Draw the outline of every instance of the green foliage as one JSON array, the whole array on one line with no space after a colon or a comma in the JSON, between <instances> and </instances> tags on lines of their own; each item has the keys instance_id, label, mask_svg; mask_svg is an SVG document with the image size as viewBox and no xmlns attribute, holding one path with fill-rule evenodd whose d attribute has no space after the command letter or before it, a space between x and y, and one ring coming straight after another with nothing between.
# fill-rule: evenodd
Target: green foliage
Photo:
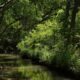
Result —
<instances>
[{"instance_id":1,"label":"green foliage","mask_svg":"<svg viewBox=\"0 0 80 80\"><path fill-rule=\"evenodd\" d=\"M79 54L80 50L78 48L76 51L75 49L75 53L71 56L71 70L72 70L77 73L78 72L80 72L80 55Z\"/></svg>"},{"instance_id":2,"label":"green foliage","mask_svg":"<svg viewBox=\"0 0 80 80\"><path fill-rule=\"evenodd\" d=\"M26 35L24 40L21 40L23 41L18 44L18 48L23 52L29 53L29 55L34 56L32 55L36 56L40 56L38 57L43 61L49 61L53 58L51 57L54 56L53 51L53 47L55 47L55 42L56 44L55 39L58 41L58 37L59 36L55 35L59 28L58 25L59 24L55 21L57 20L51 20L53 21L49 20L45 22L45 23L37 25L37 27L31 31L30 31L28 36L27 37Z\"/></svg>"},{"instance_id":3,"label":"green foliage","mask_svg":"<svg viewBox=\"0 0 80 80\"><path fill-rule=\"evenodd\" d=\"M0 49L1 53L6 53L20 50L20 53L24 54L24 53L29 55L32 57L36 57L40 59L40 61L44 61L48 63L55 63L56 65L61 67L66 66L70 67L73 70L80 70L80 58L79 54L80 44L80 10L80 6L79 6L76 8L75 9L76 6L73 1L69 2L72 4L65 4L67 3L66 0L15 0L14 4L10 4L5 1L7 0L0 0L0 21L1 19L0 26ZM74 10L77 9L78 7L78 10ZM5 8L4 6L5 4ZM67 13L68 12L70 13Z\"/></svg>"}]
</instances>

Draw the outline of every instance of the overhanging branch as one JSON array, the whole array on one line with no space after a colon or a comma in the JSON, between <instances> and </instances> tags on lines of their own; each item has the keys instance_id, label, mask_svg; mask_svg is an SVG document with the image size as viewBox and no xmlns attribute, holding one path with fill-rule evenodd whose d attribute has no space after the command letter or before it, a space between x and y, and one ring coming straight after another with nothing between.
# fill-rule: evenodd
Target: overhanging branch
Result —
<instances>
[{"instance_id":1,"label":"overhanging branch","mask_svg":"<svg viewBox=\"0 0 80 80\"><path fill-rule=\"evenodd\" d=\"M4 16L4 12L10 8L16 0L7 0L6 2L0 5L0 24L1 24Z\"/></svg>"}]
</instances>

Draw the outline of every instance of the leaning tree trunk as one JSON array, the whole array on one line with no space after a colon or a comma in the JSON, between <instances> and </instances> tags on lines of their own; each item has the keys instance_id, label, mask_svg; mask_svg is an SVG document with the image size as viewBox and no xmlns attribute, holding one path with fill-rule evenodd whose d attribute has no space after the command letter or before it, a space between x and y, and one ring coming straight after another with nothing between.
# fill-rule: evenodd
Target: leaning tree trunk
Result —
<instances>
[{"instance_id":1,"label":"leaning tree trunk","mask_svg":"<svg viewBox=\"0 0 80 80\"><path fill-rule=\"evenodd\" d=\"M80 0L74 0L74 5L71 17L70 30L70 43L74 46L75 46L74 41L75 43L75 33L76 29L77 29L75 25L76 23L75 19L76 21L76 15L78 11L78 1Z\"/></svg>"},{"instance_id":2,"label":"leaning tree trunk","mask_svg":"<svg viewBox=\"0 0 80 80\"><path fill-rule=\"evenodd\" d=\"M66 6L65 19L63 25L62 33L64 34L62 34L64 38L64 43L63 50L62 54L63 53L62 55L65 59L66 60L62 59L63 62L64 60L63 64L64 62L64 66L68 67L68 65L70 62L71 56L73 52L74 54L73 50L74 52L74 47L72 46L74 46L73 42L75 33L75 23L76 15L78 7L78 3L77 0L74 0L74 4L72 10L71 9L73 2L72 4L71 0L66 0ZM72 13L70 16L70 12L72 11Z\"/></svg>"},{"instance_id":3,"label":"leaning tree trunk","mask_svg":"<svg viewBox=\"0 0 80 80\"><path fill-rule=\"evenodd\" d=\"M64 47L66 47L66 49L70 46L68 45L73 45L74 47L74 42L75 38L74 40L75 36L75 30L76 32L75 28L76 29L75 25L76 23L75 19L76 21L76 16L78 9L78 1L80 0L74 0L74 3L71 16L71 22L69 22L70 17L68 16L70 16L69 13L71 7L71 3L70 0L67 0L66 9L65 17L64 28L63 33L64 33L63 37L64 35Z\"/></svg>"},{"instance_id":4,"label":"leaning tree trunk","mask_svg":"<svg viewBox=\"0 0 80 80\"><path fill-rule=\"evenodd\" d=\"M70 0L65 0L67 1L66 8L65 18L64 27L64 35L65 41L64 42L65 46L64 46L65 48L68 44L69 40L69 33L68 35L69 31L69 19L70 13L69 15L71 4Z\"/></svg>"},{"instance_id":5,"label":"leaning tree trunk","mask_svg":"<svg viewBox=\"0 0 80 80\"><path fill-rule=\"evenodd\" d=\"M61 32L64 38L64 46L66 52L69 42L69 23L70 13L69 15L70 12L71 4L70 0L66 0L66 6L65 17L63 23L63 29L62 27Z\"/></svg>"}]
</instances>

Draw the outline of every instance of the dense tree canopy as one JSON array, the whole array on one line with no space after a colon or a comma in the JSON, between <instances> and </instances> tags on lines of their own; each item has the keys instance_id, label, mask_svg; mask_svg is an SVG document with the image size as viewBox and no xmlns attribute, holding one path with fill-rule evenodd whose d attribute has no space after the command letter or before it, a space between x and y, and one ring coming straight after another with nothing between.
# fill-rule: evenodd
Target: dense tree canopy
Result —
<instances>
[{"instance_id":1,"label":"dense tree canopy","mask_svg":"<svg viewBox=\"0 0 80 80\"><path fill-rule=\"evenodd\" d=\"M18 52L16 53L26 54L32 57L37 57L40 61L50 63L56 64L56 66L58 66L62 67L67 65L70 69L80 71L80 32L80 1L78 0L0 0L0 52L3 53L13 53Z\"/></svg>"}]
</instances>

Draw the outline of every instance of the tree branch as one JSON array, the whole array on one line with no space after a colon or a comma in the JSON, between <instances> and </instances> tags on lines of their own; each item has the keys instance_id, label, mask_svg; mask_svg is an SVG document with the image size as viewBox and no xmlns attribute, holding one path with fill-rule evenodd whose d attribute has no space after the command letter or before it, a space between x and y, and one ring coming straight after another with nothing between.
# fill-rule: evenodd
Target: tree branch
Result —
<instances>
[{"instance_id":1,"label":"tree branch","mask_svg":"<svg viewBox=\"0 0 80 80\"><path fill-rule=\"evenodd\" d=\"M6 2L1 5L0 6L0 24L1 24L4 16L4 12L9 9L16 0L7 0Z\"/></svg>"}]
</instances>

